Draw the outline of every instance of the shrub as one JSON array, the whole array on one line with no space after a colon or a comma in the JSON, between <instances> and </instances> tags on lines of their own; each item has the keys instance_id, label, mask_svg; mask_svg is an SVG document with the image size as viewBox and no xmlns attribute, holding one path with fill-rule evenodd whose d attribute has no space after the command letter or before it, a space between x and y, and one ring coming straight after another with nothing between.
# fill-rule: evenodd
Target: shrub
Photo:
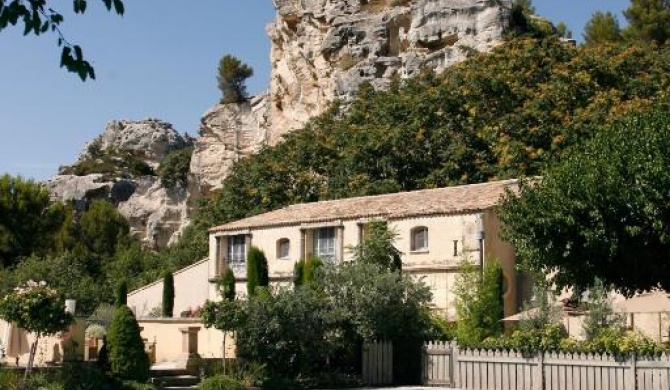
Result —
<instances>
[{"instance_id":1,"label":"shrub","mask_svg":"<svg viewBox=\"0 0 670 390\"><path fill-rule=\"evenodd\" d=\"M494 337L502 333L502 325L500 321L504 315L502 295L502 270L498 261L487 261L483 272L469 262L465 261L460 264L461 272L457 277L455 286L456 308L458 314L457 331L457 339L462 346L475 345L490 337Z\"/></svg>"},{"instance_id":2,"label":"shrub","mask_svg":"<svg viewBox=\"0 0 670 390\"><path fill-rule=\"evenodd\" d=\"M163 283L162 309L162 316L170 318L173 317L174 301L175 296L174 285L174 278L172 272L168 271L164 274Z\"/></svg>"},{"instance_id":3,"label":"shrub","mask_svg":"<svg viewBox=\"0 0 670 390\"><path fill-rule=\"evenodd\" d=\"M253 69L232 55L224 55L220 60L218 68L218 75L217 79L219 88L222 93L221 103L237 103L245 101L247 96L245 80L253 75Z\"/></svg>"},{"instance_id":4,"label":"shrub","mask_svg":"<svg viewBox=\"0 0 670 390\"><path fill-rule=\"evenodd\" d=\"M168 154L162 162L158 170L158 174L161 180L161 184L164 188L171 189L177 186L181 186L182 188L186 188L190 166L191 157L194 149L189 147L173 151Z\"/></svg>"},{"instance_id":5,"label":"shrub","mask_svg":"<svg viewBox=\"0 0 670 390\"><path fill-rule=\"evenodd\" d=\"M587 311L583 323L583 328L585 339L589 341L597 339L604 333L609 334L613 332L621 334L625 326L625 317L621 314L614 312L609 294L609 289L605 288L604 284L600 279L596 279L592 287L589 291L588 303L586 303Z\"/></svg>"},{"instance_id":6,"label":"shrub","mask_svg":"<svg viewBox=\"0 0 670 390\"><path fill-rule=\"evenodd\" d=\"M199 390L242 390L243 388L242 383L230 377L222 375L217 375L206 379L201 382L198 387Z\"/></svg>"},{"instance_id":7,"label":"shrub","mask_svg":"<svg viewBox=\"0 0 670 390\"><path fill-rule=\"evenodd\" d=\"M314 281L317 270L323 266L323 262L319 257L311 256L305 260L304 265L302 272L302 279L303 277L302 285L307 284Z\"/></svg>"},{"instance_id":8,"label":"shrub","mask_svg":"<svg viewBox=\"0 0 670 390\"><path fill-rule=\"evenodd\" d=\"M252 246L247 256L247 291L249 296L254 296L257 292L257 287L267 287L269 284L269 279L267 259L263 251L256 247Z\"/></svg>"},{"instance_id":9,"label":"shrub","mask_svg":"<svg viewBox=\"0 0 670 390\"><path fill-rule=\"evenodd\" d=\"M132 380L143 382L147 380L150 366L148 357L144 350L144 344L141 338L139 326L131 310L126 306L121 306L116 309L115 315L108 332L108 340L109 358L111 365L111 372L115 377L125 380Z\"/></svg>"}]
</instances>

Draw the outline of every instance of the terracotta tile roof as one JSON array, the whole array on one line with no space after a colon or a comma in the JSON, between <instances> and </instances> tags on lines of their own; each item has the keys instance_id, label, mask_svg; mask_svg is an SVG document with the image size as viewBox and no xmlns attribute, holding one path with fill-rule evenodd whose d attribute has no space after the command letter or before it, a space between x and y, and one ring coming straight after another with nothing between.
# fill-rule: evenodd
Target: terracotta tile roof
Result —
<instances>
[{"instance_id":1,"label":"terracotta tile roof","mask_svg":"<svg viewBox=\"0 0 670 390\"><path fill-rule=\"evenodd\" d=\"M506 188L515 189L517 180L508 180L485 183L380 195L360 197L291 205L277 210L250 217L219 226L211 228L210 232L220 232L306 223L313 223L374 217L381 217L393 219L421 216L452 214L481 211L492 207L498 203Z\"/></svg>"}]
</instances>

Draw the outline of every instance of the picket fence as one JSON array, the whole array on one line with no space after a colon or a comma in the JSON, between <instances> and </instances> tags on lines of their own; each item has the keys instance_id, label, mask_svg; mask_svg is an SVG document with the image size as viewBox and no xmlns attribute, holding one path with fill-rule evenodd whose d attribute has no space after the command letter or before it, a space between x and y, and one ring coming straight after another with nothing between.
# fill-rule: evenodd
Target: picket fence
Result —
<instances>
[{"instance_id":1,"label":"picket fence","mask_svg":"<svg viewBox=\"0 0 670 390\"><path fill-rule=\"evenodd\" d=\"M423 366L423 382L427 385L437 385L476 390L656 390L670 390L670 355L666 354L656 357L638 358L634 355L623 358L619 358L605 354L538 353L530 356L520 352L504 351L459 349L456 343L440 342L429 342L424 345Z\"/></svg>"}]
</instances>

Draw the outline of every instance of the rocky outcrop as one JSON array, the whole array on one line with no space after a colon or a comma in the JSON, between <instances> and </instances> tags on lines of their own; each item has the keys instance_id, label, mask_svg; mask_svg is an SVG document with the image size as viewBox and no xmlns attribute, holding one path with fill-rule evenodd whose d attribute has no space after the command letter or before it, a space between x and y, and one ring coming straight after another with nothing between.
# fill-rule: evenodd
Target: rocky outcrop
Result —
<instances>
[{"instance_id":1,"label":"rocky outcrop","mask_svg":"<svg viewBox=\"0 0 670 390\"><path fill-rule=\"evenodd\" d=\"M312 117L323 112L335 98L345 103L351 100L362 83L367 81L377 88L385 88L394 77L410 77L425 67L441 72L473 51L488 51L500 42L509 18L510 0L274 0L278 18L266 29L271 41L271 79L268 92L242 103L214 106L203 115L191 162L187 189L165 190L155 176L130 177L125 175L56 176L47 183L54 196L62 200L106 197L114 202L130 222L133 233L142 238L149 246L161 248L171 242L188 220L190 207L202 196L220 187L235 161L257 152L263 145L276 145L284 134L301 127ZM170 151L191 145L192 140L177 133L169 123L154 119L141 121L114 121L108 124L103 134L87 145L78 161L89 160L104 150L121 150L139 158L155 170ZM125 158L117 155L111 157L114 164Z\"/></svg>"},{"instance_id":2,"label":"rocky outcrop","mask_svg":"<svg viewBox=\"0 0 670 390\"><path fill-rule=\"evenodd\" d=\"M235 104L220 104L213 107L202 116L199 137L196 141L190 167L190 187L194 196L206 194L213 188L220 188L222 180L228 173L233 163L243 157L248 156L258 151L260 147L268 142L268 132L269 128L268 107L269 100L265 94L251 99L247 102Z\"/></svg>"},{"instance_id":3,"label":"rocky outcrop","mask_svg":"<svg viewBox=\"0 0 670 390\"><path fill-rule=\"evenodd\" d=\"M271 42L271 80L268 92L246 103L217 105L204 114L191 165L195 188L194 194L220 188L221 182L236 160L258 150L265 144L274 145L287 133L302 126L312 117L323 112L335 98L345 103L351 100L362 83L368 82L378 89L388 86L393 77L410 77L426 66L440 72L456 62L461 61L472 51L488 51L501 42L509 17L509 0L274 0L278 17L267 29Z\"/></svg>"},{"instance_id":4,"label":"rocky outcrop","mask_svg":"<svg viewBox=\"0 0 670 390\"><path fill-rule=\"evenodd\" d=\"M179 186L172 189L163 188L158 177L150 175L139 176L124 172L83 174L82 176L58 175L44 182L53 198L62 201L74 201L81 208L94 199L103 199L111 201L128 221L133 235L139 237L147 247L159 249L168 246L188 222L187 193L186 189ZM189 137L180 135L169 123L154 119L137 121L111 121L101 135L86 145L74 165L81 164L103 158L106 154L124 152L156 169L169 152L191 146L193 141Z\"/></svg>"}]
</instances>

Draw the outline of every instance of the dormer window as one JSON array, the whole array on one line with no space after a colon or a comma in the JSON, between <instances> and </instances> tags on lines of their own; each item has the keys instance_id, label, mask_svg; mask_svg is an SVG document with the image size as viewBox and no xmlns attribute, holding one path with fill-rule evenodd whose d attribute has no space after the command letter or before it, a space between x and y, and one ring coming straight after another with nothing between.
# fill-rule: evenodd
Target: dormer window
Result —
<instances>
[{"instance_id":1,"label":"dormer window","mask_svg":"<svg viewBox=\"0 0 670 390\"><path fill-rule=\"evenodd\" d=\"M417 227L411 230L411 251L428 251L428 227Z\"/></svg>"}]
</instances>

